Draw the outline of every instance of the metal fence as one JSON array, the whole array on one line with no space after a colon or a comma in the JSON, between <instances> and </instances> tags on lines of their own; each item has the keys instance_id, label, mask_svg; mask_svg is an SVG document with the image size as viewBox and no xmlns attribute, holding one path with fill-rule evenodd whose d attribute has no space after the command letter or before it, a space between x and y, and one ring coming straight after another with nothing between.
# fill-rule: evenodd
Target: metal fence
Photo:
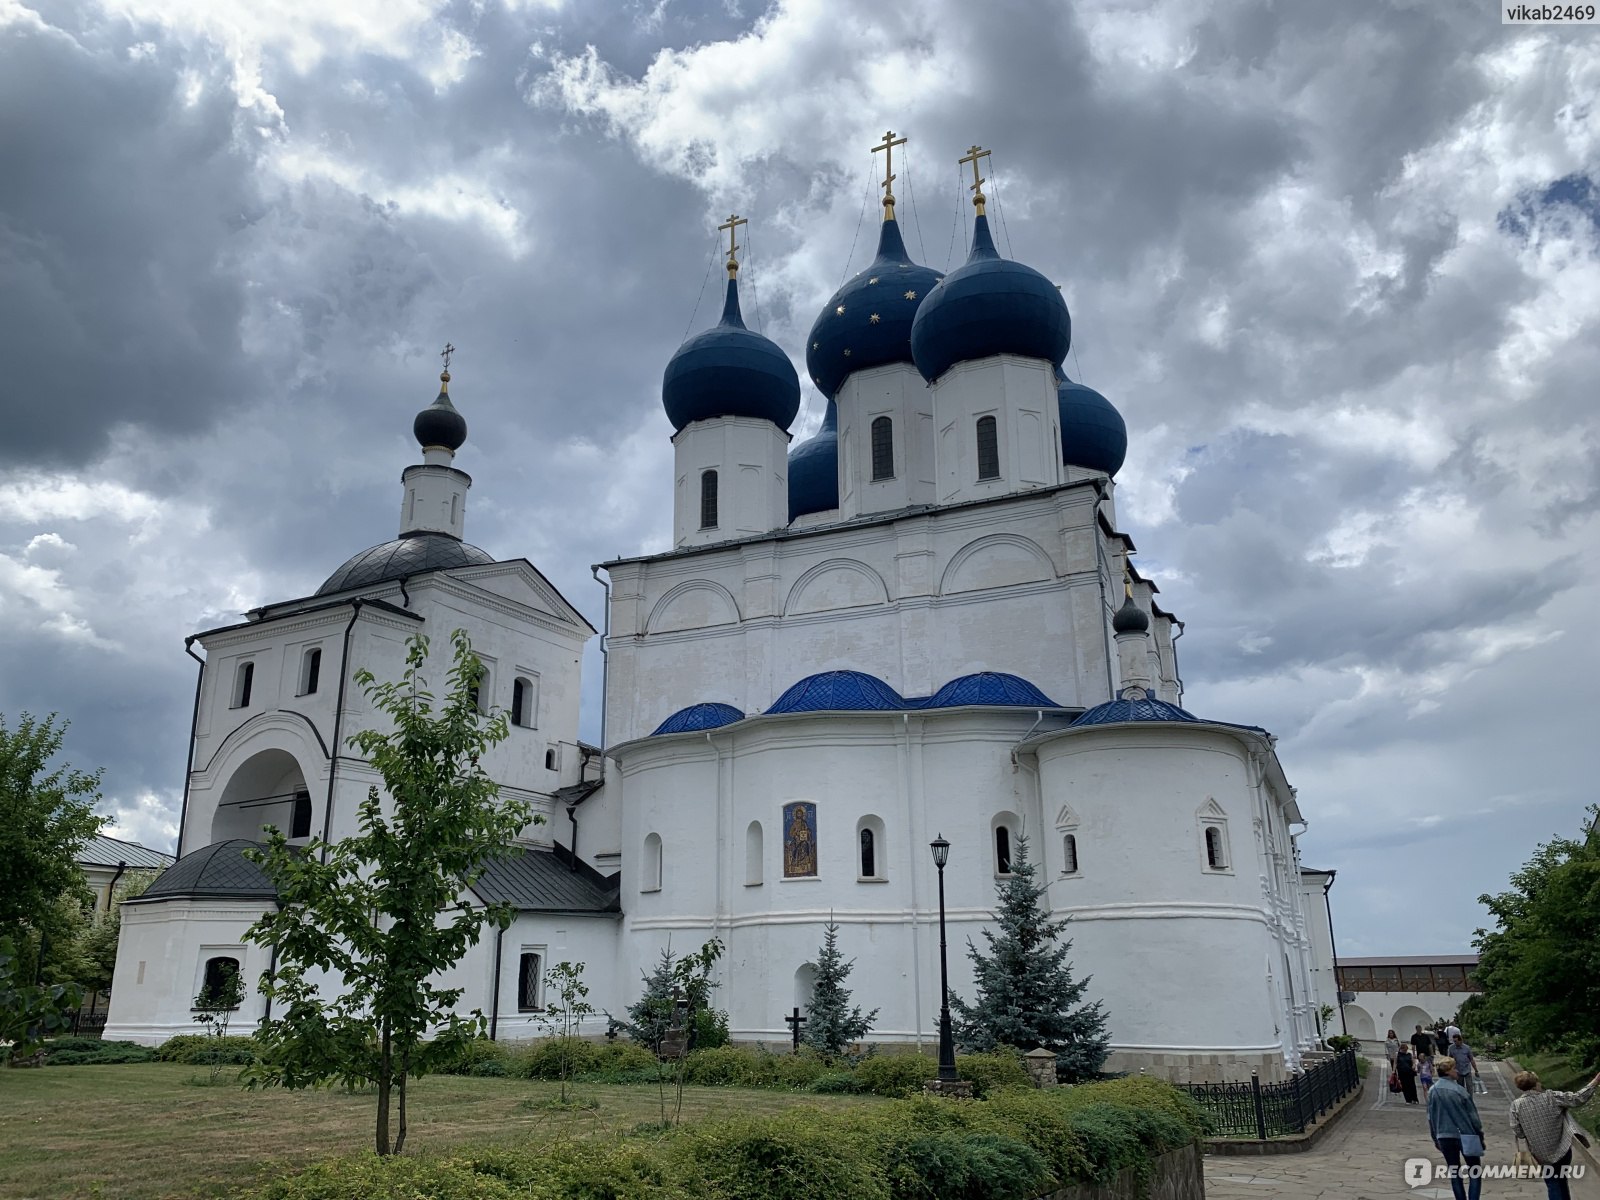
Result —
<instances>
[{"instance_id":1,"label":"metal fence","mask_svg":"<svg viewBox=\"0 0 1600 1200\"><path fill-rule=\"evenodd\" d=\"M1314 1065L1284 1082L1263 1084L1254 1074L1248 1082L1178 1085L1195 1099L1207 1117L1212 1137L1265 1140L1269 1138L1303 1133L1311 1124L1331 1110L1337 1102L1361 1086L1354 1050L1347 1050Z\"/></svg>"},{"instance_id":2,"label":"metal fence","mask_svg":"<svg viewBox=\"0 0 1600 1200\"><path fill-rule=\"evenodd\" d=\"M72 1015L70 1029L74 1036L94 1038L101 1037L108 1020L108 1011L86 1012L80 1010Z\"/></svg>"}]
</instances>

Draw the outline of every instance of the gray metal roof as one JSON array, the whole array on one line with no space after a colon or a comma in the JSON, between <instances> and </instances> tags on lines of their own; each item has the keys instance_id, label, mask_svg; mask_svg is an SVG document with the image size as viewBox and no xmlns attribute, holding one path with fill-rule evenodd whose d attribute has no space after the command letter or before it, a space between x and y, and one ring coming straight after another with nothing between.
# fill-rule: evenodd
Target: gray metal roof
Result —
<instances>
[{"instance_id":1,"label":"gray metal roof","mask_svg":"<svg viewBox=\"0 0 1600 1200\"><path fill-rule=\"evenodd\" d=\"M74 859L79 865L117 867L120 863L131 869L149 870L163 868L175 861L173 855L150 849L139 844L100 835L93 836Z\"/></svg>"},{"instance_id":2,"label":"gray metal roof","mask_svg":"<svg viewBox=\"0 0 1600 1200\"><path fill-rule=\"evenodd\" d=\"M262 844L244 839L234 839L203 847L186 855L163 873L142 896L131 903L187 897L242 899L275 899L277 894L274 885L259 866L243 857L246 850L263 848Z\"/></svg>"},{"instance_id":3,"label":"gray metal roof","mask_svg":"<svg viewBox=\"0 0 1600 1200\"><path fill-rule=\"evenodd\" d=\"M472 890L487 903L510 905L520 911L603 914L620 912L619 891L615 878L608 880L580 861L574 871L569 856L545 849L529 848L489 863Z\"/></svg>"},{"instance_id":4,"label":"gray metal roof","mask_svg":"<svg viewBox=\"0 0 1600 1200\"><path fill-rule=\"evenodd\" d=\"M433 570L490 564L496 561L488 552L448 535L435 532L411 534L367 549L351 558L329 577L317 591L318 596L349 590Z\"/></svg>"}]
</instances>

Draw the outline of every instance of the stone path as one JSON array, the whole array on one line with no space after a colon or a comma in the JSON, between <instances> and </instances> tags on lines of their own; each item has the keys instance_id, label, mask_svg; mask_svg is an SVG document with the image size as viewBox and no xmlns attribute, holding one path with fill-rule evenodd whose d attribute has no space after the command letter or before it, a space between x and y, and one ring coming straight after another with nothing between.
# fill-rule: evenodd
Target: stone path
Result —
<instances>
[{"instance_id":1,"label":"stone path","mask_svg":"<svg viewBox=\"0 0 1600 1200\"><path fill-rule=\"evenodd\" d=\"M1442 1165L1442 1159L1429 1141L1424 1107L1405 1105L1403 1098L1389 1092L1381 1058L1373 1063L1356 1110L1343 1116L1337 1126L1313 1150L1297 1155L1208 1157L1204 1162L1207 1200L1271 1200L1277 1196L1299 1200L1400 1200L1449 1200L1452 1194L1445 1179L1412 1189L1404 1182L1404 1160L1420 1156ZM1486 1164L1509 1163L1513 1152L1508 1113L1514 1090L1504 1064L1484 1063L1489 1094L1475 1097L1487 1136ZM1541 1181L1485 1179L1482 1189L1483 1200L1543 1200L1547 1193ZM1600 1200L1600 1174L1591 1169L1586 1178L1572 1182L1573 1200Z\"/></svg>"}]
</instances>

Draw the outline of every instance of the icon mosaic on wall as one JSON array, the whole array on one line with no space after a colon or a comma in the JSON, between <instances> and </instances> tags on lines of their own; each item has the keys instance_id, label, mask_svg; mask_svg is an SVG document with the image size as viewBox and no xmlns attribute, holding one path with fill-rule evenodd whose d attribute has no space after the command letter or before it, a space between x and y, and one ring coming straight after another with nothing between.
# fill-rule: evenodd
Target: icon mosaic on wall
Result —
<instances>
[{"instance_id":1,"label":"icon mosaic on wall","mask_svg":"<svg viewBox=\"0 0 1600 1200\"><path fill-rule=\"evenodd\" d=\"M784 851L783 856L785 878L817 876L816 804L811 802L793 802L783 806Z\"/></svg>"}]
</instances>

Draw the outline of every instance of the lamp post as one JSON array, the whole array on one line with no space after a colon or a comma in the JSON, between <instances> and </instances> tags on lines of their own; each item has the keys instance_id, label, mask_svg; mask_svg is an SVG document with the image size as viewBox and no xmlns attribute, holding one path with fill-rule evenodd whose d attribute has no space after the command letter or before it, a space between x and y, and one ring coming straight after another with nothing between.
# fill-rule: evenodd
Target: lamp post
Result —
<instances>
[{"instance_id":1,"label":"lamp post","mask_svg":"<svg viewBox=\"0 0 1600 1200\"><path fill-rule=\"evenodd\" d=\"M941 1085L955 1083L957 1079L949 1003L944 883L944 870L949 856L950 844L940 833L929 845L938 874L941 992L938 1081Z\"/></svg>"}]
</instances>

